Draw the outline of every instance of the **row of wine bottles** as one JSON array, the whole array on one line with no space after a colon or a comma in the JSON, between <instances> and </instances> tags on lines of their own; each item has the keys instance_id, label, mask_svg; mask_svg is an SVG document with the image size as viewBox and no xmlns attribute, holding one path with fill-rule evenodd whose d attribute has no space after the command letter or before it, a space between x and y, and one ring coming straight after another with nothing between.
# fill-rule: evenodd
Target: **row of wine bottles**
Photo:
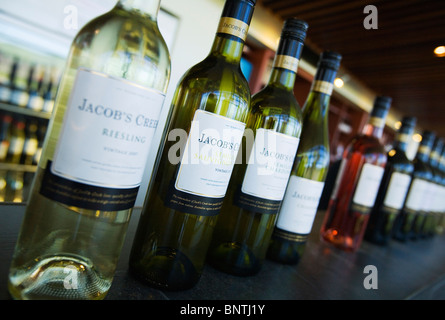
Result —
<instances>
[{"instance_id":1,"label":"row of wine bottles","mask_svg":"<svg viewBox=\"0 0 445 320\"><path fill-rule=\"evenodd\" d=\"M300 257L313 223L329 166L328 111L333 85L341 59L340 53L326 51L321 54L310 92L302 109L294 98L293 89L308 26L306 22L293 18L284 22L269 81L264 89L252 96L247 82L240 70L240 62L256 0L226 0L210 52L206 58L188 70L177 85L153 171L149 186L131 251L129 265L132 274L145 283L168 290L180 290L192 287L198 282L206 261L222 271L239 275L257 274L266 256L285 263L295 263ZM58 91L54 110L10 269L9 290L14 299L62 298L75 299L102 299L109 290L143 173L147 156L169 80L170 70L169 53L155 23L161 0L138 2L120 0L111 11L87 24L74 39L66 68ZM333 199L327 213L322 236L330 242L351 244L358 240L345 232L351 227L365 228L373 203L367 196L377 190L388 158L379 141L391 100L387 97L377 97L365 134L346 149ZM75 278L76 288L66 287L67 267L70 279Z\"/></svg>"},{"instance_id":2,"label":"row of wine bottles","mask_svg":"<svg viewBox=\"0 0 445 320\"><path fill-rule=\"evenodd\" d=\"M25 59L11 54L7 52L0 52L0 102L6 103L20 107L48 113L52 112L54 105L54 99L58 84L61 71L57 66L44 64L36 62L30 62Z\"/></svg>"},{"instance_id":3,"label":"row of wine bottles","mask_svg":"<svg viewBox=\"0 0 445 320\"><path fill-rule=\"evenodd\" d=\"M0 163L18 164L33 165L37 165L40 158L44 137L47 129L47 120L43 119L37 119L29 117L23 117L18 115L0 111Z\"/></svg>"}]
</instances>

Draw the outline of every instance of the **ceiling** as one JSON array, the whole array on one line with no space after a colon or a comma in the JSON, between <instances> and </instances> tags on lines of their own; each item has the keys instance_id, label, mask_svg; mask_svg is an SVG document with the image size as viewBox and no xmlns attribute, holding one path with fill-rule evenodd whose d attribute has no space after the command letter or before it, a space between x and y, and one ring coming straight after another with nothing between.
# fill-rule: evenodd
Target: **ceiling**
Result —
<instances>
[{"instance_id":1,"label":"ceiling","mask_svg":"<svg viewBox=\"0 0 445 320\"><path fill-rule=\"evenodd\" d=\"M433 50L440 45L445 45L445 0L439 0L318 0L259 0L258 2L284 20L291 17L301 18L309 24L306 45L318 52L325 50L335 50L343 55L342 66L352 75L377 94L383 94L393 97L392 108L402 115L416 116L418 127L435 131L438 136L445 137L445 57L439 58L434 55ZM363 20L372 18L369 12L364 13L364 8L371 3L377 10L377 18L368 22L377 22L378 29L365 29Z\"/></svg>"}]
</instances>

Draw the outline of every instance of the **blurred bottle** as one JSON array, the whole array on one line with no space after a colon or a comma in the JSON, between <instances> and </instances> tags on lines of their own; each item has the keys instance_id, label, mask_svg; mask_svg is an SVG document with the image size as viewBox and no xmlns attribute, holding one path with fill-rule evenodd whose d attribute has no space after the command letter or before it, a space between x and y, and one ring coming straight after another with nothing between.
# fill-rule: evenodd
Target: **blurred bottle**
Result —
<instances>
[{"instance_id":1,"label":"blurred bottle","mask_svg":"<svg viewBox=\"0 0 445 320\"><path fill-rule=\"evenodd\" d=\"M11 74L13 70L13 60L12 56L6 53L2 52L0 54L0 102L9 102L11 97L12 88Z\"/></svg>"},{"instance_id":2,"label":"blurred bottle","mask_svg":"<svg viewBox=\"0 0 445 320\"><path fill-rule=\"evenodd\" d=\"M423 205L427 196L427 190L429 181L432 179L432 173L427 163L435 135L429 131L424 131L422 135L422 140L419 146L415 157L413 160L414 170L406 199L403 207L400 213L397 217L394 226L393 237L398 240L403 242L412 239L416 239L419 235L424 221L425 213Z\"/></svg>"},{"instance_id":3,"label":"blurred bottle","mask_svg":"<svg viewBox=\"0 0 445 320\"><path fill-rule=\"evenodd\" d=\"M411 177L414 170L414 164L410 161L406 155L408 144L412 137L417 118L411 117L404 117L401 122L402 123L395 140L394 146L387 154L388 159L373 209L372 209L367 227L365 233L365 239L373 243L381 245L386 245L391 238L393 230L394 221L402 208L406 197L411 180Z\"/></svg>"},{"instance_id":4,"label":"blurred bottle","mask_svg":"<svg viewBox=\"0 0 445 320\"><path fill-rule=\"evenodd\" d=\"M38 129L37 120L31 119L26 122L25 131L25 139L23 149L21 156L20 163L27 165L33 164L33 159L37 150L38 144L38 138L37 133Z\"/></svg>"},{"instance_id":5,"label":"blurred bottle","mask_svg":"<svg viewBox=\"0 0 445 320\"><path fill-rule=\"evenodd\" d=\"M42 65L38 64L33 67L33 69L30 86L29 87L29 98L27 108L37 111L41 111L43 109L44 99L43 97L44 93L43 89L44 73L44 68Z\"/></svg>"},{"instance_id":6,"label":"blurred bottle","mask_svg":"<svg viewBox=\"0 0 445 320\"><path fill-rule=\"evenodd\" d=\"M29 86L31 82L33 71L28 62L20 59L16 58L14 62L16 67L15 71L13 75L12 85L12 89L10 101L11 104L21 107L26 107L29 100Z\"/></svg>"},{"instance_id":7,"label":"blurred bottle","mask_svg":"<svg viewBox=\"0 0 445 320\"><path fill-rule=\"evenodd\" d=\"M387 160L386 152L380 140L382 136L385 122L391 102L391 98L380 96L375 99L374 106L371 112L369 121L365 127L364 133L354 138L345 149L336 182L321 230L321 235L323 239L337 247L347 251L354 251L359 248L369 219L369 215L374 204Z\"/></svg>"},{"instance_id":8,"label":"blurred bottle","mask_svg":"<svg viewBox=\"0 0 445 320\"><path fill-rule=\"evenodd\" d=\"M439 162L442 151L444 144L442 138L436 137L432 147L428 161L432 174L432 178L429 186L428 197L425 203L427 206L425 210L426 216L424 224L422 230L422 237L428 237L432 236L436 234L436 227L439 222L439 205L441 193L442 174L439 169Z\"/></svg>"},{"instance_id":9,"label":"blurred bottle","mask_svg":"<svg viewBox=\"0 0 445 320\"><path fill-rule=\"evenodd\" d=\"M0 163L2 162L6 162L6 160L10 144L11 138L11 132L12 120L13 120L12 116L6 113L2 113L0 119Z\"/></svg>"},{"instance_id":10,"label":"blurred bottle","mask_svg":"<svg viewBox=\"0 0 445 320\"><path fill-rule=\"evenodd\" d=\"M10 163L18 164L20 161L25 141L25 122L21 117L13 118L12 125L10 128L10 142L5 162Z\"/></svg>"}]
</instances>

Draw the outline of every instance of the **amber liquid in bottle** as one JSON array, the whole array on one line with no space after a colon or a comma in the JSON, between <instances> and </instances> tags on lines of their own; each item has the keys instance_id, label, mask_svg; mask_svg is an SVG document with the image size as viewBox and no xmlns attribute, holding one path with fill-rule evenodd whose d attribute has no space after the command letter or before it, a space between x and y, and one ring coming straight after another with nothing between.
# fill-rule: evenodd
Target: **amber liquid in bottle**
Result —
<instances>
[{"instance_id":1,"label":"amber liquid in bottle","mask_svg":"<svg viewBox=\"0 0 445 320\"><path fill-rule=\"evenodd\" d=\"M363 237L381 180L387 160L386 153L380 139L382 135L385 121L391 101L389 97L377 97L367 125L363 134L353 139L345 149L336 182L324 220L321 230L322 239L345 251L355 251L360 247Z\"/></svg>"}]
</instances>

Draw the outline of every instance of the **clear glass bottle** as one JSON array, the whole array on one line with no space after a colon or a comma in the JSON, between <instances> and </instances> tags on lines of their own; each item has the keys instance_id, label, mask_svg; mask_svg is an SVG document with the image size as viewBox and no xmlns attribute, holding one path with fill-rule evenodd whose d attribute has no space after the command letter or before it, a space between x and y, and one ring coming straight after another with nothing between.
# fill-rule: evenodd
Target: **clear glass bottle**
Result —
<instances>
[{"instance_id":1,"label":"clear glass bottle","mask_svg":"<svg viewBox=\"0 0 445 320\"><path fill-rule=\"evenodd\" d=\"M292 18L285 21L281 34L280 41L274 60L270 78L265 88L251 97L251 111L248 117L246 131L255 136L254 143L245 147L251 151L247 163L239 163L235 166L225 199L215 229L206 260L214 267L227 273L246 276L256 274L261 268L276 219L279 207L283 198L298 145L302 127L302 116L299 105L293 93L298 66L306 35L307 23L298 19Z\"/></svg>"},{"instance_id":2,"label":"clear glass bottle","mask_svg":"<svg viewBox=\"0 0 445 320\"><path fill-rule=\"evenodd\" d=\"M169 290L182 290L194 286L200 278L214 227L222 204L240 145L249 111L250 93L247 81L241 72L240 63L245 40L254 9L255 1L247 0L227 0L224 5L214 41L208 56L185 73L177 87L172 103L173 110L164 138L163 151L157 155L154 176L144 203L130 258L130 269L138 279L153 286Z\"/></svg>"},{"instance_id":3,"label":"clear glass bottle","mask_svg":"<svg viewBox=\"0 0 445 320\"><path fill-rule=\"evenodd\" d=\"M160 0L120 0L113 9L87 23L74 38L58 91L37 171L16 246L9 274L9 292L14 299L103 299L110 288L134 203L142 177L149 148L161 110L170 75L170 59L167 47L157 26L157 15L160 5Z\"/></svg>"},{"instance_id":4,"label":"clear glass bottle","mask_svg":"<svg viewBox=\"0 0 445 320\"><path fill-rule=\"evenodd\" d=\"M321 237L327 242L346 251L355 251L360 247L369 218L370 213L375 201L387 160L386 152L380 140L382 136L386 118L391 102L391 97L378 96L375 100L373 108L370 114L370 118L364 129L364 133L354 138L345 149L340 167L327 211L321 229Z\"/></svg>"},{"instance_id":5,"label":"clear glass bottle","mask_svg":"<svg viewBox=\"0 0 445 320\"><path fill-rule=\"evenodd\" d=\"M267 258L281 263L294 264L298 262L303 254L307 239L312 229L313 222L315 217L329 166L330 155L328 129L328 110L335 79L340 66L341 54L330 51L326 51L321 54L311 90L303 107L303 129L300 143L280 211L267 254Z\"/></svg>"},{"instance_id":6,"label":"clear glass bottle","mask_svg":"<svg viewBox=\"0 0 445 320\"><path fill-rule=\"evenodd\" d=\"M427 190L429 182L432 178L432 173L427 163L433 142L435 137L434 133L425 130L422 134L422 140L418 148L415 158L413 159L414 169L405 202L394 224L393 237L395 239L404 242L408 240L412 240L417 239L420 235L421 230L426 214L424 210L424 198L427 197Z\"/></svg>"},{"instance_id":7,"label":"clear glass bottle","mask_svg":"<svg viewBox=\"0 0 445 320\"><path fill-rule=\"evenodd\" d=\"M396 137L394 145L387 155L388 159L376 199L375 203L371 212L369 220L365 233L365 240L381 245L387 245L392 236L394 223L397 216L402 208L406 198L411 179L412 174L414 170L414 164L406 157L406 152L409 141L411 140L416 122L416 118L412 117L404 117L401 122L401 126Z\"/></svg>"}]
</instances>

